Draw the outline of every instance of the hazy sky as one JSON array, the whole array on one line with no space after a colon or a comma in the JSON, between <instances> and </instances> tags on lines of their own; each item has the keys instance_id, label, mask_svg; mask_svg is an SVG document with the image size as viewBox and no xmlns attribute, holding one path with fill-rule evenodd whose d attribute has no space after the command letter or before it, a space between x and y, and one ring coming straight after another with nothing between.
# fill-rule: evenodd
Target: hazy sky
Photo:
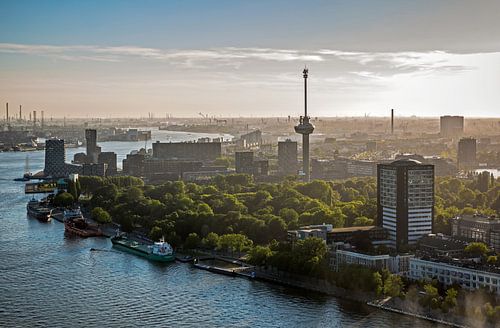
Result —
<instances>
[{"instance_id":1,"label":"hazy sky","mask_svg":"<svg viewBox=\"0 0 500 328\"><path fill-rule=\"evenodd\" d=\"M446 114L500 117L500 1L420 0L273 1L267 0L237 1L166 1L100 1L38 1L0 0L0 103L8 102L16 109L20 103L26 110L45 109L46 115L84 117L146 116L149 111L156 115L197 116L199 112L219 116L275 116L298 115L302 112L303 100L301 71L306 64L309 69L309 111L312 116L387 116L391 107L399 115L436 116Z\"/></svg>"}]
</instances>

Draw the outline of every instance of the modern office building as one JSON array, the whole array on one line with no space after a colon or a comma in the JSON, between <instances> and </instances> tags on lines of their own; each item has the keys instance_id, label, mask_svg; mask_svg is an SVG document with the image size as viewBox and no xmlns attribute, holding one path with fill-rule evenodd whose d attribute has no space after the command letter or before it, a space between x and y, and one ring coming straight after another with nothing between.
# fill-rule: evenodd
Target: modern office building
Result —
<instances>
[{"instance_id":1,"label":"modern office building","mask_svg":"<svg viewBox=\"0 0 500 328\"><path fill-rule=\"evenodd\" d=\"M86 129L85 132L86 146L87 162L90 163L97 163L98 161L98 157L97 136L97 131L94 129Z\"/></svg>"},{"instance_id":2,"label":"modern office building","mask_svg":"<svg viewBox=\"0 0 500 328\"><path fill-rule=\"evenodd\" d=\"M192 160L206 162L210 162L215 160L220 157L222 148L220 142L183 142L161 143L158 141L153 144L153 157L159 159L182 160Z\"/></svg>"},{"instance_id":3,"label":"modern office building","mask_svg":"<svg viewBox=\"0 0 500 328\"><path fill-rule=\"evenodd\" d=\"M477 166L476 152L477 148L476 143L476 138L468 137L470 138L462 138L458 143L458 147L457 158L458 168L464 170L473 169Z\"/></svg>"},{"instance_id":4,"label":"modern office building","mask_svg":"<svg viewBox=\"0 0 500 328\"><path fill-rule=\"evenodd\" d=\"M379 225L387 229L392 246L398 249L402 246L415 244L419 238L432 232L433 228L434 184L434 169L433 165L424 165L417 161L409 159L395 161L389 164L379 164L377 171L378 182L377 189L377 220Z\"/></svg>"},{"instance_id":5,"label":"modern office building","mask_svg":"<svg viewBox=\"0 0 500 328\"><path fill-rule=\"evenodd\" d=\"M476 241L483 242L493 248L496 252L500 252L500 218L488 217L480 215L462 215L464 216L457 217L451 220L452 236L466 239L472 241Z\"/></svg>"},{"instance_id":6,"label":"modern office building","mask_svg":"<svg viewBox=\"0 0 500 328\"><path fill-rule=\"evenodd\" d=\"M298 170L298 147L297 142L293 141L289 139L285 139L287 140L278 142L278 171L280 175L296 175Z\"/></svg>"},{"instance_id":7,"label":"modern office building","mask_svg":"<svg viewBox=\"0 0 500 328\"><path fill-rule=\"evenodd\" d=\"M464 116L440 116L440 135L447 138L452 137L459 137L463 135L464 131Z\"/></svg>"}]
</instances>

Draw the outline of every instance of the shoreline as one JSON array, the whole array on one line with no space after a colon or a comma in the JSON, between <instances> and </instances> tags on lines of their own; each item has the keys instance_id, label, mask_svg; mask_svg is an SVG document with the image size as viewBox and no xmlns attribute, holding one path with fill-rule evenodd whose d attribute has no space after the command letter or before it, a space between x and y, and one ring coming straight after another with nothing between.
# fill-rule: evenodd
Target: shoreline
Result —
<instances>
[{"instance_id":1,"label":"shoreline","mask_svg":"<svg viewBox=\"0 0 500 328\"><path fill-rule=\"evenodd\" d=\"M347 290L336 286L325 280L312 278L302 279L292 279L266 273L267 270L262 270L258 267L255 267L254 275L246 273L234 272L231 274L225 270L217 270L198 267L199 269L203 269L213 273L236 277L239 277L266 282L305 290L319 293L341 299L360 303L373 308L411 317L451 327L460 328L468 328L474 326L449 321L434 317L397 308L380 303L381 299L370 293Z\"/></svg>"},{"instance_id":2,"label":"shoreline","mask_svg":"<svg viewBox=\"0 0 500 328\"><path fill-rule=\"evenodd\" d=\"M377 304L376 302L371 301L366 303L367 305L378 309L413 317L420 319L452 327L461 328L469 328L469 326L463 325L440 319L427 316L420 314L402 310L381 304Z\"/></svg>"}]
</instances>

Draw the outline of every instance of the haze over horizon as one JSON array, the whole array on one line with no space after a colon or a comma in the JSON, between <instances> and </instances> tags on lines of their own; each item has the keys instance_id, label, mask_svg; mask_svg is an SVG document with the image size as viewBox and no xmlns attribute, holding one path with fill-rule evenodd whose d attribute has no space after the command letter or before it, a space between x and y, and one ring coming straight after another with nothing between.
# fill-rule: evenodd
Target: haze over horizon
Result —
<instances>
[{"instance_id":1,"label":"haze over horizon","mask_svg":"<svg viewBox=\"0 0 500 328\"><path fill-rule=\"evenodd\" d=\"M159 118L169 114L180 117L197 117L199 112L210 115L232 117L301 115L303 108L302 67L309 67L309 110L312 117L359 116L388 116L390 107L395 109L398 116L413 116L463 115L469 117L500 117L500 39L491 37L500 32L499 1L439 1L316 1L305 3L298 1L220 1L214 2L176 1L5 1L0 4L0 103L10 102L15 110L21 103L26 110L44 110L49 117L145 117L149 111Z\"/></svg>"}]
</instances>

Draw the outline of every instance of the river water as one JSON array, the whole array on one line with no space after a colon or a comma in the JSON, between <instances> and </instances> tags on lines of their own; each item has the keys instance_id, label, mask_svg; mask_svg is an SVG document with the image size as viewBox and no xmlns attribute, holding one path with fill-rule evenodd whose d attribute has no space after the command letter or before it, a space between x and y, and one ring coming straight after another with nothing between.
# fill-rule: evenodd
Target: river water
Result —
<instances>
[{"instance_id":1,"label":"river water","mask_svg":"<svg viewBox=\"0 0 500 328\"><path fill-rule=\"evenodd\" d=\"M24 194L24 183L11 180L24 174L25 156L29 155L32 173L43 169L44 152L38 151L29 153L13 152L0 154L0 327L149 327L153 326L172 327L412 327L434 327L435 325L396 314L369 308L360 303L348 302L331 297L262 282L224 276L196 269L182 263L156 264L136 256L114 250L108 238L81 239L65 237L63 225L56 221L44 224L26 217L26 206L29 196ZM120 162L130 150L143 147L145 142L106 142L101 144L103 151L116 151ZM171 141L197 139L201 134L174 133L163 131L154 131L153 140ZM85 151L81 149L67 149L67 160L71 159L74 153ZM89 251L92 247L101 251Z\"/></svg>"}]
</instances>

